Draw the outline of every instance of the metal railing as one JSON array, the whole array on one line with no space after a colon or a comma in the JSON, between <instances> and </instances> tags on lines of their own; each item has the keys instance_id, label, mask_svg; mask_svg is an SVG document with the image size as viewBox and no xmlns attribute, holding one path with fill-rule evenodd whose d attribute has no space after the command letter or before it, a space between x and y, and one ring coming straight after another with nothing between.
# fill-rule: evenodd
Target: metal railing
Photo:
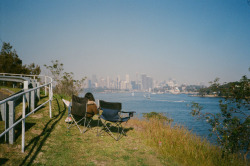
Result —
<instances>
[{"instance_id":1,"label":"metal railing","mask_svg":"<svg viewBox=\"0 0 250 166\"><path fill-rule=\"evenodd\" d=\"M53 96L52 85L53 81L51 77L38 75L32 75L16 74L4 73L0 73L0 79L2 75L3 77L10 76L15 76L16 80L18 75L22 80L22 77L33 77L34 81L37 78L44 79L44 84L42 85L41 86L38 82L38 86L34 88L30 89L28 89L29 82L27 80L23 79L24 80L23 82L24 88L23 92L13 95L7 98L0 101L0 106L3 105L5 113L5 130L4 132L0 133L0 137L4 136L4 134L6 138L8 134L13 133L14 133L14 130L15 126L22 122L22 141L21 145L23 153L25 149L25 119L46 104L49 103L49 114L51 119L52 117L52 102ZM30 99L29 94L31 94L32 95L35 101L35 92L39 92L40 95L40 89L44 87L45 93L46 96L47 94L47 89L49 92L49 99L43 103L36 107L34 103L36 102L31 100ZM15 116L13 116L13 114L15 115L15 99L21 97L22 97L22 118L18 120L15 123ZM8 111L9 120L9 124L12 124L7 128L6 129L6 124L9 125L6 123L7 117L7 113ZM28 102L28 106L30 110L30 111L27 115L26 113L26 102ZM30 102L33 102L34 106L30 107ZM8 108L10 109L6 109L6 106L10 107ZM12 77L7 77L10 78ZM9 142L12 143L14 142Z\"/></svg>"}]
</instances>

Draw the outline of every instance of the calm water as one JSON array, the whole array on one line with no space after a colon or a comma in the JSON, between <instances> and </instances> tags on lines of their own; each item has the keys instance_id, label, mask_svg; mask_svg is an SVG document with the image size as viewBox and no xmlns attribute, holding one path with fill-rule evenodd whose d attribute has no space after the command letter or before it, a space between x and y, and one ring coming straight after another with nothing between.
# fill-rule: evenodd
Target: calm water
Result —
<instances>
[{"instance_id":1,"label":"calm water","mask_svg":"<svg viewBox=\"0 0 250 166\"><path fill-rule=\"evenodd\" d=\"M219 102L220 98L208 98L194 97L183 94L176 95L170 94L160 94L150 95L150 99L144 97L144 93L135 93L133 97L131 93L94 93L95 99L97 100L99 99L112 102L121 102L122 104L123 111L136 111L136 117L142 117L142 113L157 112L161 113L165 113L168 117L173 119L175 123L177 123L186 126L190 130L203 137L207 137L209 133L208 128L209 130L209 125L204 121L198 120L190 114L191 110L191 103L196 102L200 104L204 107L203 110L205 112L209 112L214 113L219 112ZM208 138L212 142L214 142L214 139Z\"/></svg>"}]
</instances>

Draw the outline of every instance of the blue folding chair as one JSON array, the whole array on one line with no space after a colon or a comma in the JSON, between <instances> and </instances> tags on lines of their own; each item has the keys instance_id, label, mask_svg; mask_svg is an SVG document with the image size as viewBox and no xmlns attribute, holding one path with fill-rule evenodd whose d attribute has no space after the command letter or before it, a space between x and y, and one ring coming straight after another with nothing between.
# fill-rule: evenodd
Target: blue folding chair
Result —
<instances>
[{"instance_id":1,"label":"blue folding chair","mask_svg":"<svg viewBox=\"0 0 250 166\"><path fill-rule=\"evenodd\" d=\"M124 122L128 122L128 120L132 117L135 112L134 111L130 112L121 111L122 109L122 104L118 102L108 102L101 100L99 100L99 105L100 113L98 123L99 126L99 120L102 124L102 127L100 131L101 132L98 132L99 137L104 130L106 132L117 141L124 135L126 136L126 132L125 134L124 129L122 126L123 121ZM124 117L120 115L123 113L129 114L127 115L129 116ZM117 136L114 135L113 132L117 132Z\"/></svg>"}]
</instances>

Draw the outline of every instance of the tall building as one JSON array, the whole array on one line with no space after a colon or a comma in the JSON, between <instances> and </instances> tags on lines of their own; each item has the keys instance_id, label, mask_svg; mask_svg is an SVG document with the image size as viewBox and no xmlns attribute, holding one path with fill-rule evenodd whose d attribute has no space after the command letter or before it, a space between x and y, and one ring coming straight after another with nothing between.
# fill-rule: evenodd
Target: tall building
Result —
<instances>
[{"instance_id":1,"label":"tall building","mask_svg":"<svg viewBox=\"0 0 250 166\"><path fill-rule=\"evenodd\" d=\"M91 80L88 80L88 88L92 88L92 84Z\"/></svg>"},{"instance_id":2,"label":"tall building","mask_svg":"<svg viewBox=\"0 0 250 166\"><path fill-rule=\"evenodd\" d=\"M147 86L147 90L151 91L152 88L153 90L153 79L151 77L147 76L146 78Z\"/></svg>"},{"instance_id":3,"label":"tall building","mask_svg":"<svg viewBox=\"0 0 250 166\"><path fill-rule=\"evenodd\" d=\"M148 91L150 91L153 87L153 79L145 74L143 74L141 75L142 81L142 89Z\"/></svg>"},{"instance_id":4,"label":"tall building","mask_svg":"<svg viewBox=\"0 0 250 166\"><path fill-rule=\"evenodd\" d=\"M120 80L121 82L120 77L118 74L116 82L116 89L120 89Z\"/></svg>"},{"instance_id":5,"label":"tall building","mask_svg":"<svg viewBox=\"0 0 250 166\"><path fill-rule=\"evenodd\" d=\"M142 74L141 77L142 89L145 90L147 89L147 85L146 80L147 75L146 74Z\"/></svg>"},{"instance_id":6,"label":"tall building","mask_svg":"<svg viewBox=\"0 0 250 166\"><path fill-rule=\"evenodd\" d=\"M99 83L99 87L105 88L106 86L107 88L107 84L105 83L107 83L105 79L104 78L100 78L98 82Z\"/></svg>"},{"instance_id":7,"label":"tall building","mask_svg":"<svg viewBox=\"0 0 250 166\"><path fill-rule=\"evenodd\" d=\"M129 83L130 81L130 79L129 74L126 74L126 82Z\"/></svg>"},{"instance_id":8,"label":"tall building","mask_svg":"<svg viewBox=\"0 0 250 166\"><path fill-rule=\"evenodd\" d=\"M108 75L106 80L107 82L107 88L110 88L110 79Z\"/></svg>"},{"instance_id":9,"label":"tall building","mask_svg":"<svg viewBox=\"0 0 250 166\"><path fill-rule=\"evenodd\" d=\"M96 75L92 75L92 81L93 83L97 83L98 82L97 77Z\"/></svg>"},{"instance_id":10,"label":"tall building","mask_svg":"<svg viewBox=\"0 0 250 166\"><path fill-rule=\"evenodd\" d=\"M137 85L138 83L139 85L139 75L136 71L136 81L135 79Z\"/></svg>"},{"instance_id":11,"label":"tall building","mask_svg":"<svg viewBox=\"0 0 250 166\"><path fill-rule=\"evenodd\" d=\"M126 84L126 89L131 90L132 88L130 81L130 78L128 74L126 74L126 82L125 80Z\"/></svg>"}]
</instances>

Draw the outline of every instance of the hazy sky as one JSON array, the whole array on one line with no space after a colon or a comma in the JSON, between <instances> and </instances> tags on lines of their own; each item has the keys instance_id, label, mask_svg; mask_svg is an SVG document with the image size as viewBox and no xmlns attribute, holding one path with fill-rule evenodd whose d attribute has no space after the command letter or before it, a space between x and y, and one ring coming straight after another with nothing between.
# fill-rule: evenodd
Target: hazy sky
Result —
<instances>
[{"instance_id":1,"label":"hazy sky","mask_svg":"<svg viewBox=\"0 0 250 166\"><path fill-rule=\"evenodd\" d=\"M25 65L33 62L41 66L45 64L51 64L51 60L60 60L64 65L65 71L74 73L77 79L88 75L90 79L93 73L100 77L115 77L119 75L125 79L125 74L129 74L132 79L136 73L144 73L156 80L167 80L174 77L179 83L186 83L191 84L199 82L207 83L217 77L221 78L221 82L237 81L244 75L250 76L248 69L250 65L250 5L247 0L0 0L0 42L10 42Z\"/></svg>"}]
</instances>

